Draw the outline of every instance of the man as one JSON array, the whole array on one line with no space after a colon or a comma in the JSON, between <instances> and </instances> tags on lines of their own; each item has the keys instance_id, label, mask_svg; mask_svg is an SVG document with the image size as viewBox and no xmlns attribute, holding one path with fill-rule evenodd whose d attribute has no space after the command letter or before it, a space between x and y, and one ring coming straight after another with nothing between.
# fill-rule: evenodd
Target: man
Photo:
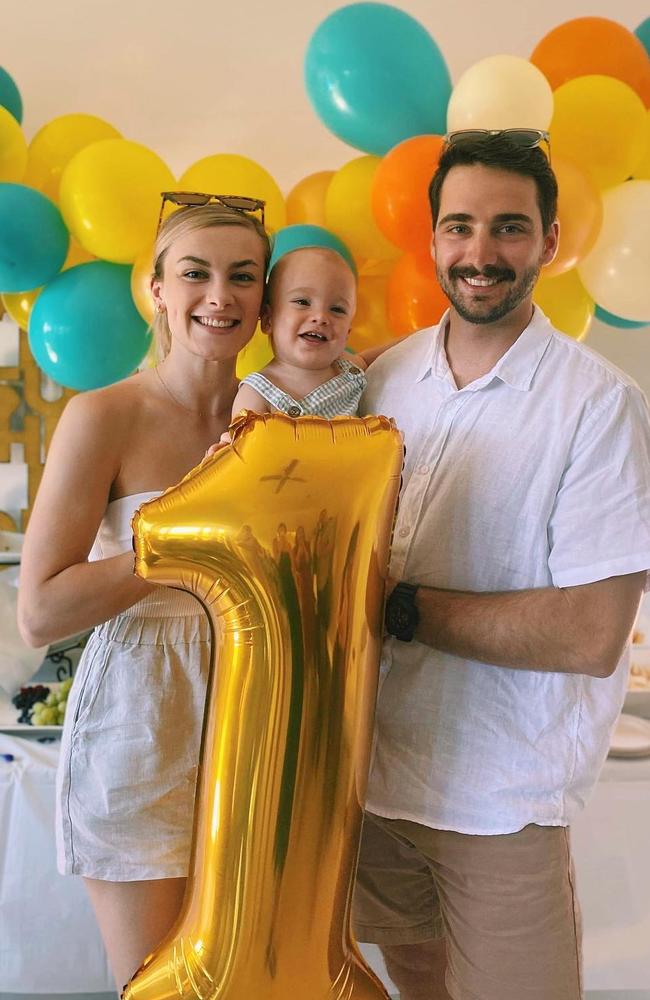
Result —
<instances>
[{"instance_id":1,"label":"man","mask_svg":"<svg viewBox=\"0 0 650 1000\"><path fill-rule=\"evenodd\" d=\"M403 1000L576 1000L581 997L580 935L567 828L596 781L627 686L624 652L650 565L650 431L645 399L632 381L596 354L554 330L531 298L540 269L554 258L558 242L555 177L539 144L545 135L519 131L450 137L429 189L434 226L432 249L439 280L452 305L439 326L416 333L380 357L370 369L363 411L390 414L405 434L406 455L401 502L393 540L391 577L398 581L387 602L387 641L382 661L375 752L370 778L355 910L357 937L378 943Z\"/></svg>"}]
</instances>

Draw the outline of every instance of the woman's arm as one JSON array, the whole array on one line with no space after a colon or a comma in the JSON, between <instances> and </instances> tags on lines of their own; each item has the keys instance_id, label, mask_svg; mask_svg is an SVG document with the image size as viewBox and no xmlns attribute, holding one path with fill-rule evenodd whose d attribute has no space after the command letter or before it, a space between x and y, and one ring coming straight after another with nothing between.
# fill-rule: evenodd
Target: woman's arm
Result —
<instances>
[{"instance_id":1,"label":"woman's arm","mask_svg":"<svg viewBox=\"0 0 650 1000\"><path fill-rule=\"evenodd\" d=\"M72 397L59 421L50 448L45 468L28 526L21 559L18 607L18 624L24 640L32 646L40 646L99 624L134 604L153 588L133 575L134 555L130 552L89 564L87 558L108 502L111 486L120 467L120 422L105 394L93 393Z\"/></svg>"}]
</instances>

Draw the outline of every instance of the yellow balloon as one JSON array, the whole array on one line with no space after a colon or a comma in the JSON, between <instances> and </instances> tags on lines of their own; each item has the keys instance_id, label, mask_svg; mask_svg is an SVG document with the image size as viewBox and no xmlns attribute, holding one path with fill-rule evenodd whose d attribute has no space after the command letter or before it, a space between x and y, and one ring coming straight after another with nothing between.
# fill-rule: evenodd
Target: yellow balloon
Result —
<instances>
[{"instance_id":1,"label":"yellow balloon","mask_svg":"<svg viewBox=\"0 0 650 1000\"><path fill-rule=\"evenodd\" d=\"M27 144L20 125L10 112L0 105L0 183L19 183L23 181L27 160Z\"/></svg>"},{"instance_id":2,"label":"yellow balloon","mask_svg":"<svg viewBox=\"0 0 650 1000\"><path fill-rule=\"evenodd\" d=\"M6 311L22 330L27 331L30 315L34 304L43 287L39 287L33 290L16 293L5 293L1 298ZM88 262L95 259L89 254L72 239L70 239L67 257L61 269L63 271L78 264Z\"/></svg>"},{"instance_id":3,"label":"yellow balloon","mask_svg":"<svg viewBox=\"0 0 650 1000\"><path fill-rule=\"evenodd\" d=\"M284 197L272 176L261 166L249 158L234 154L216 154L200 160L185 171L178 182L179 190L193 191L224 195L239 195L262 199L266 202L265 209L265 219L266 227L271 233L286 225L286 209Z\"/></svg>"},{"instance_id":4,"label":"yellow balloon","mask_svg":"<svg viewBox=\"0 0 650 1000\"><path fill-rule=\"evenodd\" d=\"M3 305L6 312L21 330L27 331L31 311L36 300L42 289L38 288L32 291L13 293L6 293L0 296Z\"/></svg>"},{"instance_id":5,"label":"yellow balloon","mask_svg":"<svg viewBox=\"0 0 650 1000\"><path fill-rule=\"evenodd\" d=\"M400 434L385 417L320 419L246 413L233 424L235 440L157 500L142 505L133 522L137 574L153 582L189 590L204 604L217 644L208 687L189 876L182 911L175 926L123 990L123 1000L217 997L221 1000L326 1000L388 1000L385 990L362 960L350 932L350 909L371 744L382 630L382 598L403 456Z\"/></svg>"},{"instance_id":6,"label":"yellow balloon","mask_svg":"<svg viewBox=\"0 0 650 1000\"><path fill-rule=\"evenodd\" d=\"M603 222L595 245L578 266L580 277L588 291L600 307L624 319L643 322L650 316L650 211L650 180L631 180L603 193Z\"/></svg>"},{"instance_id":7,"label":"yellow balloon","mask_svg":"<svg viewBox=\"0 0 650 1000\"><path fill-rule=\"evenodd\" d=\"M143 247L153 242L161 201L160 192L177 187L169 168L155 153L142 145L123 139L108 139L85 147L73 157L63 171L59 193L60 207L67 226L79 243L92 255L118 263L133 263Z\"/></svg>"},{"instance_id":8,"label":"yellow balloon","mask_svg":"<svg viewBox=\"0 0 650 1000\"><path fill-rule=\"evenodd\" d=\"M236 365L236 373L238 380L253 372L261 371L271 360L273 355L270 337L262 331L258 323L253 337L238 355Z\"/></svg>"},{"instance_id":9,"label":"yellow balloon","mask_svg":"<svg viewBox=\"0 0 650 1000\"><path fill-rule=\"evenodd\" d=\"M140 253L134 262L131 274L131 291L133 300L142 318L151 326L155 313L154 304L151 292L151 280L153 269L153 246L147 245Z\"/></svg>"},{"instance_id":10,"label":"yellow balloon","mask_svg":"<svg viewBox=\"0 0 650 1000\"><path fill-rule=\"evenodd\" d=\"M108 139L121 139L119 131L102 119L88 114L68 114L54 119L42 127L35 135L29 145L26 171L24 183L34 187L44 193L54 201L58 202L61 174L68 163L80 150L93 143Z\"/></svg>"},{"instance_id":11,"label":"yellow balloon","mask_svg":"<svg viewBox=\"0 0 650 1000\"><path fill-rule=\"evenodd\" d=\"M543 73L526 59L510 55L496 55L482 60L471 67L461 76L452 93L447 112L447 126L449 131L477 128L486 129L524 128L547 129L553 113L553 95L551 87Z\"/></svg>"},{"instance_id":12,"label":"yellow balloon","mask_svg":"<svg viewBox=\"0 0 650 1000\"><path fill-rule=\"evenodd\" d=\"M555 90L555 109L550 130L553 153L573 161L589 173L599 188L604 189L625 181L633 174L644 154L646 138L646 112L641 98L626 84L614 78L598 75L576 77Z\"/></svg>"},{"instance_id":13,"label":"yellow balloon","mask_svg":"<svg viewBox=\"0 0 650 1000\"><path fill-rule=\"evenodd\" d=\"M589 330L595 309L595 303L581 282L576 268L554 277L541 277L536 286L533 298L557 329L579 341L584 340Z\"/></svg>"},{"instance_id":14,"label":"yellow balloon","mask_svg":"<svg viewBox=\"0 0 650 1000\"><path fill-rule=\"evenodd\" d=\"M401 253L400 249L386 239L375 222L371 206L371 192L375 174L381 161L378 157L368 155L356 158L346 164L336 172L327 189L325 204L326 226L342 239L357 260L370 259L377 260L396 259Z\"/></svg>"},{"instance_id":15,"label":"yellow balloon","mask_svg":"<svg viewBox=\"0 0 650 1000\"><path fill-rule=\"evenodd\" d=\"M633 175L635 179L650 179L650 109L646 111L645 126L645 140L644 153L636 168Z\"/></svg>"},{"instance_id":16,"label":"yellow balloon","mask_svg":"<svg viewBox=\"0 0 650 1000\"><path fill-rule=\"evenodd\" d=\"M328 187L335 171L320 171L304 178L295 185L289 193L286 200L287 218L287 225L300 224L311 224L325 227L325 200Z\"/></svg>"}]
</instances>

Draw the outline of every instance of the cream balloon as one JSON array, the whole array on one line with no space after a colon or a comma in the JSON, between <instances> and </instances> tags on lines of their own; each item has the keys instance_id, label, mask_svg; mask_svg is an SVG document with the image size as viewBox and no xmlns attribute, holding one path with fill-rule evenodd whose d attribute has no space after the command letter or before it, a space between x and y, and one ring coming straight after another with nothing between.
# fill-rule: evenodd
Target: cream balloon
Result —
<instances>
[{"instance_id":1,"label":"cream balloon","mask_svg":"<svg viewBox=\"0 0 650 1000\"><path fill-rule=\"evenodd\" d=\"M463 74L452 92L447 113L447 126L449 131L477 128L493 129L526 128L547 129L553 115L553 95L550 85L541 71L526 59L509 55L497 55L482 60L472 66Z\"/></svg>"},{"instance_id":2,"label":"cream balloon","mask_svg":"<svg viewBox=\"0 0 650 1000\"><path fill-rule=\"evenodd\" d=\"M604 217L602 226L594 247L578 266L580 278L593 299L604 309L623 319L644 322L650 314L650 209L650 180L632 180L603 192Z\"/></svg>"}]
</instances>

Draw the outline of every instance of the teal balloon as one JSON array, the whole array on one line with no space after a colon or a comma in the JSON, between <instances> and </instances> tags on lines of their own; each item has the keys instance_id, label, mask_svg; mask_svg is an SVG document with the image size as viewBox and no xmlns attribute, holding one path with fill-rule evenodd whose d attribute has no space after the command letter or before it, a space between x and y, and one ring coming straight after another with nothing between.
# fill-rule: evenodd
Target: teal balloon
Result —
<instances>
[{"instance_id":1,"label":"teal balloon","mask_svg":"<svg viewBox=\"0 0 650 1000\"><path fill-rule=\"evenodd\" d=\"M144 358L150 345L151 332L135 307L131 294L131 267L102 261L94 261L75 266L57 276L37 297L30 316L28 334L31 351L40 368L59 384L77 390L88 390L108 385L130 375Z\"/></svg>"},{"instance_id":2,"label":"teal balloon","mask_svg":"<svg viewBox=\"0 0 650 1000\"><path fill-rule=\"evenodd\" d=\"M634 32L644 46L650 57L650 16L644 20Z\"/></svg>"},{"instance_id":3,"label":"teal balloon","mask_svg":"<svg viewBox=\"0 0 650 1000\"><path fill-rule=\"evenodd\" d=\"M636 329L650 326L650 319L644 322L627 320L608 311L596 304L594 313L594 317L607 325L618 328L625 329Z\"/></svg>"},{"instance_id":4,"label":"teal balloon","mask_svg":"<svg viewBox=\"0 0 650 1000\"><path fill-rule=\"evenodd\" d=\"M353 4L336 10L321 23L309 42L305 62L305 82L309 99L325 126L345 142L362 151L381 156L402 141L419 134L443 134L446 130L446 113L452 87L448 69L436 42L414 18L393 6L373 2Z\"/></svg>"},{"instance_id":5,"label":"teal balloon","mask_svg":"<svg viewBox=\"0 0 650 1000\"><path fill-rule=\"evenodd\" d=\"M42 193L21 184L0 183L0 293L7 293L28 291L51 281L61 269L68 253L69 235L60 212L56 205Z\"/></svg>"},{"instance_id":6,"label":"teal balloon","mask_svg":"<svg viewBox=\"0 0 650 1000\"><path fill-rule=\"evenodd\" d=\"M23 109L21 95L13 79L7 71L0 67L0 105L8 110L19 123L22 123Z\"/></svg>"}]
</instances>

